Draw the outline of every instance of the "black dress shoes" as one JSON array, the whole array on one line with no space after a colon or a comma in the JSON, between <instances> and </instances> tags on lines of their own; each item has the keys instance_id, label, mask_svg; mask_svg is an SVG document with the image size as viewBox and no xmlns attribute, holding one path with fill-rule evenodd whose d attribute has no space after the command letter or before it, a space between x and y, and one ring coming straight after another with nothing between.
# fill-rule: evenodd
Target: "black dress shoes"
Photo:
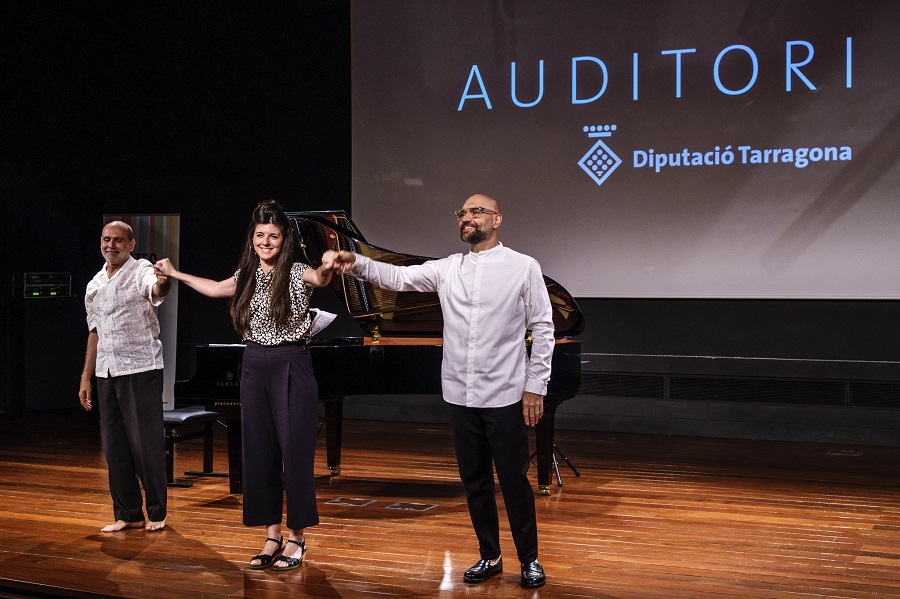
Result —
<instances>
[{"instance_id":1,"label":"black dress shoes","mask_svg":"<svg viewBox=\"0 0 900 599\"><path fill-rule=\"evenodd\" d=\"M529 563L521 565L521 586L527 588L535 588L543 586L546 581L544 572L542 567L538 561L536 560Z\"/></svg>"},{"instance_id":2,"label":"black dress shoes","mask_svg":"<svg viewBox=\"0 0 900 599\"><path fill-rule=\"evenodd\" d=\"M490 560L482 559L466 571L463 578L465 583L479 583L487 580L494 575L502 573L502 557L495 565L491 565ZM524 576L524 565L523 567L523 578Z\"/></svg>"}]
</instances>

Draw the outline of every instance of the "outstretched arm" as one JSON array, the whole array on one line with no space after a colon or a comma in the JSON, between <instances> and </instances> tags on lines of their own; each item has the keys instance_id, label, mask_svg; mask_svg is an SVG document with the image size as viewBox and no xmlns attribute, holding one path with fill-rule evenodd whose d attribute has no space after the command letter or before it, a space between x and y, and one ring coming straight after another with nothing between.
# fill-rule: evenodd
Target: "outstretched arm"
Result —
<instances>
[{"instance_id":1,"label":"outstretched arm","mask_svg":"<svg viewBox=\"0 0 900 599\"><path fill-rule=\"evenodd\" d=\"M409 266L392 264L375 260L362 255L344 250L337 251L329 250L324 253L322 258L323 266L332 270L351 275L381 288L396 291L409 291L432 292L437 291L440 277L440 267L436 265L442 261L429 260L422 264Z\"/></svg>"},{"instance_id":2,"label":"outstretched arm","mask_svg":"<svg viewBox=\"0 0 900 599\"><path fill-rule=\"evenodd\" d=\"M328 264L324 263L317 269L310 268L306 268L303 273L303 282L312 287L323 287L329 284L331 280L334 267L330 264Z\"/></svg>"},{"instance_id":3,"label":"outstretched arm","mask_svg":"<svg viewBox=\"0 0 900 599\"><path fill-rule=\"evenodd\" d=\"M236 286L233 277L220 281L199 277L176 270L168 258L164 258L157 261L154 266L157 276L162 276L181 281L200 293L206 296L216 298L222 298L233 297Z\"/></svg>"},{"instance_id":4,"label":"outstretched arm","mask_svg":"<svg viewBox=\"0 0 900 599\"><path fill-rule=\"evenodd\" d=\"M356 254L352 252L344 250L335 251L329 250L323 254L322 260L323 266L333 271L339 271L343 274L347 272L354 263L356 259Z\"/></svg>"}]
</instances>

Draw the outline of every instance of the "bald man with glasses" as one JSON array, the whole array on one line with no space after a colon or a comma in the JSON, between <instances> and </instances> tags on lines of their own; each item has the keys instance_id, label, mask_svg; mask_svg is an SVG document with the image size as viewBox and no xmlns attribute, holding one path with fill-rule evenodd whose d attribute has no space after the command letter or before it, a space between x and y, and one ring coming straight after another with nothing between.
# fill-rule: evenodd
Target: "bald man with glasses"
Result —
<instances>
[{"instance_id":1,"label":"bald man with glasses","mask_svg":"<svg viewBox=\"0 0 900 599\"><path fill-rule=\"evenodd\" d=\"M497 474L521 570L520 584L527 589L545 585L545 574L539 562L534 494L527 476L529 467L528 426L536 425L542 414L543 398L547 391L554 342L551 306L539 264L534 259L505 247L498 239L503 218L498 201L480 193L469 198L455 214L461 240L469 244L472 251L407 267L382 263L348 251L326 251L322 262L376 286L395 291L437 292L444 317L442 376L443 396L448 406L460 476L466 490L468 509L479 542L480 560L465 572L463 581L480 584L503 571L499 537L499 519L494 490L494 468ZM531 352L526 352L525 332L532 332Z\"/></svg>"}]
</instances>

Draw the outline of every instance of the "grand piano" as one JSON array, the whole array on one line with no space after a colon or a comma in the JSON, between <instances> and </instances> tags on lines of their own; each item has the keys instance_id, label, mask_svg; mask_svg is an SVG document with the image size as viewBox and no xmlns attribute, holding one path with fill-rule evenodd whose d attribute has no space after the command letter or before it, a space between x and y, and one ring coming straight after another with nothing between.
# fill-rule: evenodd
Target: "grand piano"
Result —
<instances>
[{"instance_id":1,"label":"grand piano","mask_svg":"<svg viewBox=\"0 0 900 599\"><path fill-rule=\"evenodd\" d=\"M330 327L310 343L311 353L321 401L325 403L326 460L331 473L337 476L341 471L341 445L344 397L353 395L440 394L442 316L437 293L395 292L381 289L348 275L334 276L330 286L340 305L359 325L359 334L327 337ZM239 381L244 346L239 344L210 344L196 347L196 371L190 379L176 382L174 392L176 407L201 405L222 415L227 428L230 493L241 494L241 449ZM550 494L551 466L555 467L554 450L554 426L556 409L564 400L574 397L581 384L581 343L571 338L584 330L584 319L574 299L560 284L544 276L552 306L556 341L553 354L551 379L544 403L544 414L535 428L538 488L542 494ZM350 250L377 260L399 265L421 264L430 258L397 253L370 244L344 211L288 212L300 244L299 253L303 261L317 267L325 250Z\"/></svg>"}]
</instances>

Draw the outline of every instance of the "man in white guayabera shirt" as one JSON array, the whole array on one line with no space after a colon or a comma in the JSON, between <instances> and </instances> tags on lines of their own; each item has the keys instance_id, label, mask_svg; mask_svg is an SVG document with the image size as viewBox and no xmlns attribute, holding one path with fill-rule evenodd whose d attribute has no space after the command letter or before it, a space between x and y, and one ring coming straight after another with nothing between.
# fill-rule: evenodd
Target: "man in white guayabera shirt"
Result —
<instances>
[{"instance_id":1,"label":"man in white guayabera shirt","mask_svg":"<svg viewBox=\"0 0 900 599\"><path fill-rule=\"evenodd\" d=\"M100 428L108 467L109 486L113 502L115 522L103 528L102 533L134 528L145 528L149 531L162 530L166 525L167 491L162 391L163 387L163 360L156 309L170 290L168 277L156 275L150 261L134 259L131 254L135 246L133 229L125 222L115 221L104 226L101 236L101 252L107 262L87 286L85 298L89 335L79 393L80 401L85 410L92 410L91 377L96 373ZM140 484L146 496L147 518L145 522Z\"/></svg>"},{"instance_id":2,"label":"man in white guayabera shirt","mask_svg":"<svg viewBox=\"0 0 900 599\"><path fill-rule=\"evenodd\" d=\"M540 418L549 379L554 340L551 306L539 264L532 258L503 246L497 238L502 221L499 203L486 195L473 195L456 214L461 239L472 247L470 252L407 267L385 264L348 251L326 251L323 262L379 287L397 291L438 292L444 320L443 338L442 391L449 408L460 475L465 487L469 512L479 543L481 559L464 573L464 582L480 583L502 572L498 514L494 490L494 467L497 473L521 569L521 585L527 588L543 586L546 577L539 562L534 494L527 476L529 461L527 426L534 426ZM530 355L526 352L525 335L531 329L533 340Z\"/></svg>"}]
</instances>

